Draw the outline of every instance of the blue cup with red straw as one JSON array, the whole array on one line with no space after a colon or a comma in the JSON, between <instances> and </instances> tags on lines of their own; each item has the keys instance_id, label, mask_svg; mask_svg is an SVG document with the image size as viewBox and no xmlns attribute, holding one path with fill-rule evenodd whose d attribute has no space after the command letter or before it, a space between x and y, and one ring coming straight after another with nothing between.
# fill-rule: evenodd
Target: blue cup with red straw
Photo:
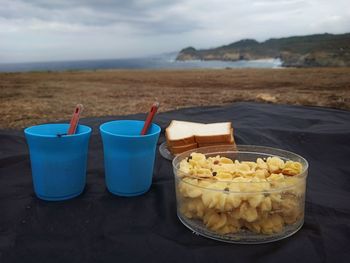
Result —
<instances>
[{"instance_id":1,"label":"blue cup with red straw","mask_svg":"<svg viewBox=\"0 0 350 263\"><path fill-rule=\"evenodd\" d=\"M24 132L29 148L34 191L37 197L44 200L55 201L70 199L81 194L84 189L86 180L86 174L88 145L91 132L91 128L87 126L77 124L79 112L75 111L72 119L71 124L46 124L33 126L25 129Z\"/></svg>"},{"instance_id":2,"label":"blue cup with red straw","mask_svg":"<svg viewBox=\"0 0 350 263\"><path fill-rule=\"evenodd\" d=\"M41 199L55 201L69 199L79 195L84 189L86 178L87 156L89 139L91 132L91 128L83 125L78 125L76 133L72 135L61 135L67 132L69 124L43 124L26 128L24 131L29 148L34 189L37 196Z\"/></svg>"},{"instance_id":3,"label":"blue cup with red straw","mask_svg":"<svg viewBox=\"0 0 350 263\"><path fill-rule=\"evenodd\" d=\"M151 111L146 121L132 120L118 120L105 123L100 126L100 130L103 142L105 174L105 180L107 188L111 193L121 196L135 196L140 195L148 191L152 183L153 171L155 159L157 143L161 129L158 125L151 123L153 117L157 109L152 107Z\"/></svg>"}]
</instances>

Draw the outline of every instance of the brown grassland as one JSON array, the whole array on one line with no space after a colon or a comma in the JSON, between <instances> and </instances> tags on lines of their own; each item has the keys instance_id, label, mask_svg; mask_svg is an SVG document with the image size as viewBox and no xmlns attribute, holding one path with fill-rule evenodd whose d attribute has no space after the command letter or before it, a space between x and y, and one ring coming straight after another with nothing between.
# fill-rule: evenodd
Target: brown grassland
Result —
<instances>
[{"instance_id":1,"label":"brown grassland","mask_svg":"<svg viewBox=\"0 0 350 263\"><path fill-rule=\"evenodd\" d=\"M45 122L70 119L73 109L77 103L82 103L84 107L83 117L92 117L112 115L122 115L148 111L153 101L157 100L161 103L160 112L187 107L209 105L220 105L240 101L254 101L271 103L320 106L350 110L350 68L318 68L306 69L284 68L282 69L233 69L211 70L111 70L89 71L50 72L10 73L0 73L0 111L1 119L0 128L19 128Z\"/></svg>"}]
</instances>

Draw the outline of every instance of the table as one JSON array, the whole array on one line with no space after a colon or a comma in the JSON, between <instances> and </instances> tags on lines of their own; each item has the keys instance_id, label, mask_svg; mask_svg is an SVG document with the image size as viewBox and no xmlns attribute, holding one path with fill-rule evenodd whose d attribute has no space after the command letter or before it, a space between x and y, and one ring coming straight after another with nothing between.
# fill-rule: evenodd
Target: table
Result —
<instances>
[{"instance_id":1,"label":"table","mask_svg":"<svg viewBox=\"0 0 350 263\"><path fill-rule=\"evenodd\" d=\"M87 179L87 185L82 195L71 200L58 202L48 202L37 199L33 191L29 158L23 131L0 130L0 262L176 262L343 262L350 261L350 112L325 108L249 103L235 103L223 106L192 108L184 109L158 114L154 121L163 128L159 143L164 142L164 129L172 119L206 122L232 121L237 144L247 144L260 145L282 148L300 154L308 160L310 165L306 199L305 223L302 229L290 238L272 243L257 245L238 245L218 242L196 235L181 224L176 215L176 206L174 184L171 162L165 159L157 152L153 182L150 191L139 197L124 198L112 195L107 190L104 183L103 154L98 127L103 122L118 119L144 119L146 114L82 119L81 123L91 126L93 130L89 148Z\"/></svg>"}]
</instances>

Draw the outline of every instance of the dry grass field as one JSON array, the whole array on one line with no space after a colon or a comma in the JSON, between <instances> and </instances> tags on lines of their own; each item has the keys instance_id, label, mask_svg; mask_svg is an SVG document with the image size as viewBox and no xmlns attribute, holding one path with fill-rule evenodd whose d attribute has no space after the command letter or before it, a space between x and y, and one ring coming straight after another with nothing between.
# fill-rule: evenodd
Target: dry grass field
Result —
<instances>
[{"instance_id":1,"label":"dry grass field","mask_svg":"<svg viewBox=\"0 0 350 263\"><path fill-rule=\"evenodd\" d=\"M56 72L4 73L0 73L0 111L1 119L0 128L19 128L45 122L70 119L73 109L77 103L82 103L84 107L83 117L130 114L148 111L153 101L158 100L161 104L160 112L191 106L220 105L240 101L254 101L270 103L305 105L328 107L350 110L350 68L324 68L302 69L282 68L284 69L238 69L204 70L115 70Z\"/></svg>"}]
</instances>

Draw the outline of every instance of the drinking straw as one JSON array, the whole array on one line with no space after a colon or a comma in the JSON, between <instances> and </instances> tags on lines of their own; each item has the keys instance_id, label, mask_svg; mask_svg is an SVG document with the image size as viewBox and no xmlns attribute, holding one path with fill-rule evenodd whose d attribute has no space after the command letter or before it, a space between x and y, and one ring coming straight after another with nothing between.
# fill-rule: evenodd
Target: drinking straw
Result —
<instances>
[{"instance_id":1,"label":"drinking straw","mask_svg":"<svg viewBox=\"0 0 350 263\"><path fill-rule=\"evenodd\" d=\"M75 133L77 128L80 116L81 113L83 109L83 105L81 104L77 104L70 122L70 127L69 125L68 133L66 134L70 135Z\"/></svg>"},{"instance_id":2,"label":"drinking straw","mask_svg":"<svg viewBox=\"0 0 350 263\"><path fill-rule=\"evenodd\" d=\"M154 102L147 117L142 130L141 133L141 135L145 135L147 132L151 123L152 123L153 118L157 111L159 107L159 102Z\"/></svg>"}]
</instances>

